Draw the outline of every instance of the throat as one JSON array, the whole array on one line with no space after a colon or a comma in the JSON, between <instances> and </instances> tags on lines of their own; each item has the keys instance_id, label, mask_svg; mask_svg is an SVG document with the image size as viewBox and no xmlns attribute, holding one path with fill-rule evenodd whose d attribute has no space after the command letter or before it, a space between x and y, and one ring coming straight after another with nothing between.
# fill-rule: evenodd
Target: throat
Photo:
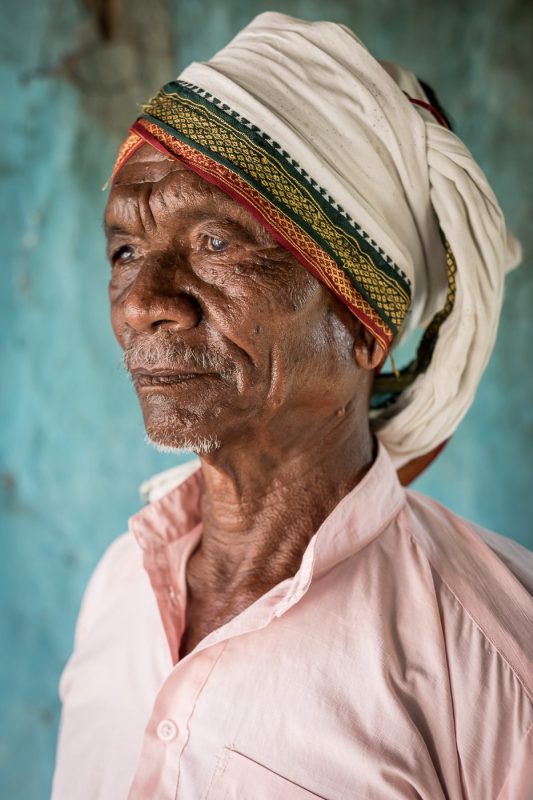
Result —
<instances>
[{"instance_id":1,"label":"throat","mask_svg":"<svg viewBox=\"0 0 533 800\"><path fill-rule=\"evenodd\" d=\"M237 616L261 596L262 592L256 596L244 591L234 594L207 591L202 593L192 593L188 584L188 594L186 614L186 626L181 641L179 651L180 658L182 658L194 649L199 642Z\"/></svg>"},{"instance_id":2,"label":"throat","mask_svg":"<svg viewBox=\"0 0 533 800\"><path fill-rule=\"evenodd\" d=\"M184 657L205 637L238 615L278 584L295 575L299 568L303 554L314 531L310 534L289 537L268 537L258 548L252 540L237 547L235 541L225 545L216 537L204 536L196 552L191 556L187 565L187 600L185 620L186 625L180 646L180 657Z\"/></svg>"}]
</instances>

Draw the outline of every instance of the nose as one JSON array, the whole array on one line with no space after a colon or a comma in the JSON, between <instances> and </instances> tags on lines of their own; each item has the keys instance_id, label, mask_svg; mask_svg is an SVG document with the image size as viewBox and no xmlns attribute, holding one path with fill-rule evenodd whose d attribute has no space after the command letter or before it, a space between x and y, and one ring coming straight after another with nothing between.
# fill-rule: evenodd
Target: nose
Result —
<instances>
[{"instance_id":1,"label":"nose","mask_svg":"<svg viewBox=\"0 0 533 800\"><path fill-rule=\"evenodd\" d=\"M143 267L130 287L122 302L122 316L125 324L139 333L151 333L161 328L184 331L196 328L202 317L202 310L197 300L182 286L176 286L176 270L169 271L158 265Z\"/></svg>"}]
</instances>

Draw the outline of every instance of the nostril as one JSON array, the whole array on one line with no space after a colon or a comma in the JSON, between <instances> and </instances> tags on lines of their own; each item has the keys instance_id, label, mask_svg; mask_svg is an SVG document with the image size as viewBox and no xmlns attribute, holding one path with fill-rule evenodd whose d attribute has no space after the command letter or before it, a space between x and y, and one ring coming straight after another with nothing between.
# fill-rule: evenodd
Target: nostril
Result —
<instances>
[{"instance_id":1,"label":"nostril","mask_svg":"<svg viewBox=\"0 0 533 800\"><path fill-rule=\"evenodd\" d=\"M126 323L135 330L145 332L163 327L179 330L187 330L196 327L201 321L204 315L199 301L191 295L184 292L167 294L162 292L135 291L130 293L123 305L123 312Z\"/></svg>"},{"instance_id":2,"label":"nostril","mask_svg":"<svg viewBox=\"0 0 533 800\"><path fill-rule=\"evenodd\" d=\"M204 315L200 304L197 299L190 295L185 293L169 297L161 306L159 313L154 315L151 325L152 328L172 328L178 330L187 330L196 327L201 321Z\"/></svg>"}]
</instances>

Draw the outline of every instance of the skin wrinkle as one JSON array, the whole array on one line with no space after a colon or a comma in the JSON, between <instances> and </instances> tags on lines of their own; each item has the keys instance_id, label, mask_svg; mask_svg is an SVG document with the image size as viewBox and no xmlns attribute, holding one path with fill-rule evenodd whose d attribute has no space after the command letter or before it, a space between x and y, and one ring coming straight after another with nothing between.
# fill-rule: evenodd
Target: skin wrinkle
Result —
<instances>
[{"instance_id":1,"label":"skin wrinkle","mask_svg":"<svg viewBox=\"0 0 533 800\"><path fill-rule=\"evenodd\" d=\"M148 185L144 188L143 195L144 195L143 200L138 206L139 213L144 234L149 233L154 233L157 229L157 225L156 218L153 214L151 204L153 201L153 186ZM164 204L164 194L157 199Z\"/></svg>"},{"instance_id":2,"label":"skin wrinkle","mask_svg":"<svg viewBox=\"0 0 533 800\"><path fill-rule=\"evenodd\" d=\"M180 164L144 144L121 169L111 190L105 218L112 264L110 295L112 325L130 371L136 368L217 373L164 386L141 385L133 375L149 438L164 448L192 447L201 455L203 471L202 515L203 536L187 564L186 630L179 654L184 655L212 630L237 614L262 594L297 571L308 542L328 514L366 472L372 462L374 445L369 429L368 407L373 371L384 355L374 340L338 300L294 259L247 210ZM220 238L226 248L215 252L212 237Z\"/></svg>"}]
</instances>

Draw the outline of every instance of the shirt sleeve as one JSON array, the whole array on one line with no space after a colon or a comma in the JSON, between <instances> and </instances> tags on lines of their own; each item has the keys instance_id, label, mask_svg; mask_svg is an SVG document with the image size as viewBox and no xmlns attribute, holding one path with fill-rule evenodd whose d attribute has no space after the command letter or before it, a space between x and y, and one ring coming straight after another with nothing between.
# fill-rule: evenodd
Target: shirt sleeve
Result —
<instances>
[{"instance_id":1,"label":"shirt sleeve","mask_svg":"<svg viewBox=\"0 0 533 800\"><path fill-rule=\"evenodd\" d=\"M98 563L85 590L75 630L74 648L60 679L59 691L62 707L51 800L67 800L79 796L79 785L88 786L92 780L92 789L85 789L93 797L104 797L100 785L107 773L99 766L106 764L105 757L115 747L115 731L112 720L120 719L121 709L124 705L119 692L124 665L120 657L121 643L121 630L134 632L141 605L151 607L146 601L149 589L148 580L142 567L142 554L130 532L113 541ZM142 735L144 725L133 720L134 710L127 713L132 717L131 725L127 725L126 734L121 730L122 739L130 735L135 740L136 730ZM124 773L121 778L117 775L118 785L125 785L130 779L130 764L120 762L117 769ZM138 716L149 715L144 705ZM131 752L136 753L135 742ZM118 709L113 707L116 698Z\"/></svg>"},{"instance_id":2,"label":"shirt sleeve","mask_svg":"<svg viewBox=\"0 0 533 800\"><path fill-rule=\"evenodd\" d=\"M532 764L533 760L531 727L533 715L533 707L528 691L505 657L494 645L489 635L479 627L448 587L442 586L440 596L443 631L445 638L457 749L465 797L471 800L529 800L533 798Z\"/></svg>"},{"instance_id":3,"label":"shirt sleeve","mask_svg":"<svg viewBox=\"0 0 533 800\"><path fill-rule=\"evenodd\" d=\"M90 578L84 593L75 627L73 652L62 673L59 685L59 696L63 704L68 687L71 663L77 650L89 631L105 611L109 601L109 588L114 575L116 579L121 579L128 561L137 555L137 548L131 533L126 532L115 539L109 546L99 561Z\"/></svg>"}]
</instances>

